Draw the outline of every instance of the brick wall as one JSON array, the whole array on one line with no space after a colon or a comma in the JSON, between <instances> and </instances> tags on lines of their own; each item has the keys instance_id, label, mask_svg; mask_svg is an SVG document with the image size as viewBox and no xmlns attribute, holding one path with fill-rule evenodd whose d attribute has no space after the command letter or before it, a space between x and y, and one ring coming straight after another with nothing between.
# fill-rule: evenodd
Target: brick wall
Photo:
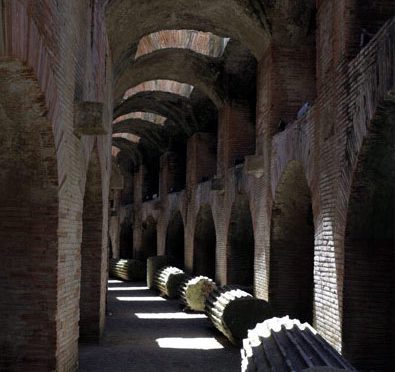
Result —
<instances>
[{"instance_id":1,"label":"brick wall","mask_svg":"<svg viewBox=\"0 0 395 372\"><path fill-rule=\"evenodd\" d=\"M305 302L311 305L308 310L296 311L302 317L311 318L314 326L337 349L347 351L346 343L355 341L348 334L358 334L358 341L364 338L356 331L364 329L357 323L354 327L348 320L355 317L351 306L360 309L357 293L365 293L372 271L366 269L362 261L360 269L348 267L357 257L353 248L344 256L349 197L362 143L376 124L373 119L383 104L391 99L387 92L394 89L394 23L388 23L353 60L348 60L346 39L349 23L339 24L338 19L346 19L346 3L318 2L316 39L317 61L317 88L310 91L313 76L309 73L294 86L284 87L290 95L304 101L306 94L311 94L312 106L305 116L297 120L291 118L296 112L297 102L292 109L277 104L281 91L275 81L276 64L286 65L271 47L260 62L258 68L258 95L257 99L256 154L263 155L262 173L257 174L244 167L230 167L223 175L223 189L212 190L210 180L191 187L187 194L183 192L161 197L159 211L146 202L143 206L143 214L156 213L158 222L158 252L164 252L167 228L174 210L180 210L185 222L185 266L191 272L194 266L194 239L200 208L207 203L211 207L216 233L216 279L219 284L227 283L227 262L228 232L232 219L232 207L238 195L245 194L248 200L255 240L254 279L254 291L259 298L270 299L270 285L273 260L286 266L285 258L308 263L309 287ZM291 231L285 231L284 220L297 232L306 231L302 240L309 241L307 252L271 259L271 249L276 247L276 238L270 233L277 230L279 238L286 238ZM297 161L301 165L294 179L305 179L304 192L298 193L292 181L288 183L291 197L284 198L283 175L291 161ZM221 108L217 163L224 164L224 151L227 135L221 128L226 108ZM283 132L275 133L273 127L282 112L289 113L291 122ZM375 289L379 298L389 288L383 272ZM287 214L278 215L278 205L300 205L301 211L296 218L293 208L286 207ZM366 308L367 317L378 318L371 306ZM342 302L347 298L342 292L350 293L349 300L355 299L354 305ZM359 358L354 352L358 345L347 355L352 360ZM293 74L291 66L283 85ZM311 301L311 286L314 282L314 295ZM385 263L372 263L374 268ZM378 248L391 255L387 248ZM312 265L312 247L314 251L314 260ZM354 288L352 282L361 284ZM309 219L310 223L298 224ZM362 270L366 276L361 280Z\"/></svg>"},{"instance_id":2,"label":"brick wall","mask_svg":"<svg viewBox=\"0 0 395 372\"><path fill-rule=\"evenodd\" d=\"M0 232L2 252L2 259L0 265L0 326L2 330L0 334L0 370L21 370L28 367L33 371L54 370L56 366L55 354L56 350L56 315L57 311L56 296L57 261L58 189L57 167L55 147L51 124L46 115L45 99L41 92L33 71L20 62L12 59L2 59L0 63L0 103L1 107L0 114L2 126L0 133L0 162L2 171L0 178Z\"/></svg>"},{"instance_id":3,"label":"brick wall","mask_svg":"<svg viewBox=\"0 0 395 372\"><path fill-rule=\"evenodd\" d=\"M169 151L161 156L160 161L160 191L161 195L165 195L170 192L174 192L179 191L185 188L186 178L186 163L185 154L173 151Z\"/></svg>"},{"instance_id":4,"label":"brick wall","mask_svg":"<svg viewBox=\"0 0 395 372\"><path fill-rule=\"evenodd\" d=\"M233 167L236 163L240 163L244 161L244 156L255 153L255 148L254 125L253 116L250 110L248 103L238 103L234 102L231 104L224 104L224 106L219 109L218 138L217 171L217 175L222 175L226 172L228 168Z\"/></svg>"},{"instance_id":5,"label":"brick wall","mask_svg":"<svg viewBox=\"0 0 395 372\"><path fill-rule=\"evenodd\" d=\"M187 185L193 187L198 183L210 179L216 172L216 159L217 143L215 135L208 133L196 133L188 139L187 152Z\"/></svg>"},{"instance_id":6,"label":"brick wall","mask_svg":"<svg viewBox=\"0 0 395 372\"><path fill-rule=\"evenodd\" d=\"M35 327L39 325L42 330L46 330L51 334L35 338L28 348L18 348L18 359L6 361L11 369L48 370L68 371L76 369L78 361L78 336L80 278L80 249L82 234L82 213L87 165L95 141L93 137L75 137L73 130L73 107L76 99L99 101L105 103L104 122L109 134L97 138L102 178L103 213L102 246L107 248L108 188L111 165L110 151L111 145L112 87L111 67L104 23L104 15L99 2L75 1L55 3L51 1L14 1L4 0L1 9L0 55L17 59L32 71L31 75L37 82L43 97L43 114L51 124L53 141L50 147L51 138L48 134L44 140L35 144L48 143L47 158L52 150L56 152L56 164L42 171L36 165L36 172L44 177L55 169L57 184L57 203L52 205L57 211L52 218L50 210L36 221L47 221L55 226L33 229L47 232L45 241L51 246L51 257L43 259L42 254L29 262L40 266L41 262L49 266L41 271L48 274L44 285L37 285L44 296L52 296L47 306L43 300L40 306L24 325L25 334L20 333L20 339L29 342L29 335L35 334ZM101 289L105 291L106 258L101 261ZM28 267L22 265L9 278L29 272ZM9 305L6 310L18 316L19 308ZM28 253L34 241L38 243L40 239L29 239L25 249ZM43 210L47 204L41 201L35 210ZM101 293L101 305L103 309L105 296ZM4 358L9 353L0 353L1 363ZM34 357L26 355L27 350L32 350ZM51 195L41 189L37 194ZM33 91L26 96L38 96ZM27 303L26 308L35 308ZM88 26L92 20L92 28ZM37 222L32 222L32 228ZM46 181L44 185L51 185Z\"/></svg>"},{"instance_id":7,"label":"brick wall","mask_svg":"<svg viewBox=\"0 0 395 372\"><path fill-rule=\"evenodd\" d=\"M227 282L227 254L235 218L231 207L243 193L249 206L254 237L254 290L257 297L269 299L270 280L272 209L276 204L282 175L290 161L297 160L302 164L311 198L314 227L314 326L333 345L358 363L368 363L361 356L365 347L350 337L362 327L349 319L351 313L365 304L358 293L372 287L379 304L391 289L384 272L377 278L374 268L386 265L391 259L386 243L376 245L378 260L365 265L368 246L358 235L353 239L352 224L346 232L347 221L353 221L355 204L360 197L353 185L354 173L358 179L358 159L364 139L371 133L378 107L394 88L394 22L388 24L362 49L356 48L362 24L374 33L393 12L392 1L376 1L374 10L369 8L370 2L339 1L317 1L316 46L302 45L300 49L270 44L258 64L256 126L248 104L227 102L219 111L217 173L223 177L223 189L212 190L210 181L197 184L187 192L162 193L160 202L143 202L143 175L141 170L134 176L133 235L135 254L142 246L142 222L151 214L157 222L157 252L165 253L167 232L182 224L170 223L178 210L182 221L183 259L179 261L191 272L194 265L194 239L200 206L208 204L211 208L216 232L216 279L220 285ZM2 289L6 294L0 298L0 326L6 330L0 338L0 366L15 369L71 371L77 369L81 246L84 228L83 206L86 175L94 146L100 163L102 206L102 247L99 314L104 308L107 266L108 198L111 165L112 69L104 21L104 13L99 1L63 1L3 0L1 8L0 56L12 59L11 68L2 58L1 71L2 128L0 159L4 176L0 178L2 193L0 235L6 252L0 272ZM73 127L73 109L75 100L104 102L104 120L108 135L75 137ZM254 175L242 167L232 168L236 160L254 152L263 156L263 175ZM381 306L386 323L367 329L379 346L387 336L377 331L393 317L393 311ZM314 104L305 117L294 121L297 110L306 99ZM284 132L275 134L278 121L282 117L291 122ZM379 312L370 308L360 319L377 319ZM9 86L15 83L22 90L10 93ZM356 259L361 260L361 268L352 265ZM372 276L379 285L371 287ZM365 249L354 249L357 242ZM20 130L15 123L23 123Z\"/></svg>"}]
</instances>

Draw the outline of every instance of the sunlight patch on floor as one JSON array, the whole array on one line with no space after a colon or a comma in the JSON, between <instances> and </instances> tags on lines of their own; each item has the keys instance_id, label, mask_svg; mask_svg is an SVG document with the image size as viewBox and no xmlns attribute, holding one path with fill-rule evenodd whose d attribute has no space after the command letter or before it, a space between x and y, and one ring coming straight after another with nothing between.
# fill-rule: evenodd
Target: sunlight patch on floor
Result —
<instances>
[{"instance_id":1,"label":"sunlight patch on floor","mask_svg":"<svg viewBox=\"0 0 395 372\"><path fill-rule=\"evenodd\" d=\"M111 291L130 291L143 290L147 290L150 288L146 287L109 287L108 290Z\"/></svg>"},{"instance_id":2,"label":"sunlight patch on floor","mask_svg":"<svg viewBox=\"0 0 395 372\"><path fill-rule=\"evenodd\" d=\"M155 302L162 301L166 301L165 299L157 296L144 296L140 297L117 297L115 298L119 301L132 302L142 302L146 301Z\"/></svg>"},{"instance_id":3,"label":"sunlight patch on floor","mask_svg":"<svg viewBox=\"0 0 395 372\"><path fill-rule=\"evenodd\" d=\"M209 350L222 349L225 348L214 338L188 338L177 337L173 338L160 338L156 339L156 341L161 349L162 348L185 349L205 350Z\"/></svg>"},{"instance_id":4,"label":"sunlight patch on floor","mask_svg":"<svg viewBox=\"0 0 395 372\"><path fill-rule=\"evenodd\" d=\"M203 314L190 314L182 312L177 312L173 313L135 313L136 316L140 319L202 319L207 318L207 316Z\"/></svg>"}]
</instances>

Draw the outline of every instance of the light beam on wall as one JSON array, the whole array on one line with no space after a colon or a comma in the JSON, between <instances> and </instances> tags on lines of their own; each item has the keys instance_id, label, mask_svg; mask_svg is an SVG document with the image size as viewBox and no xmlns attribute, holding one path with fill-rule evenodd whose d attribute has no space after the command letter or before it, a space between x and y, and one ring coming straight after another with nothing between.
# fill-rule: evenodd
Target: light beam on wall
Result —
<instances>
[{"instance_id":1,"label":"light beam on wall","mask_svg":"<svg viewBox=\"0 0 395 372\"><path fill-rule=\"evenodd\" d=\"M204 55L216 58L222 56L230 39L218 36L209 32L204 32L193 30L163 30L158 32L152 33L141 38L136 52L135 59L158 50L173 48L180 49L188 49Z\"/></svg>"},{"instance_id":2,"label":"light beam on wall","mask_svg":"<svg viewBox=\"0 0 395 372\"><path fill-rule=\"evenodd\" d=\"M112 147L112 156L115 157L118 155L121 150L117 147L113 146Z\"/></svg>"},{"instance_id":3,"label":"light beam on wall","mask_svg":"<svg viewBox=\"0 0 395 372\"><path fill-rule=\"evenodd\" d=\"M127 90L122 98L125 100L132 96L141 92L153 92L157 91L171 93L189 98L194 88L192 85L178 82L173 80L160 79L154 80L144 82L135 86Z\"/></svg>"},{"instance_id":4,"label":"light beam on wall","mask_svg":"<svg viewBox=\"0 0 395 372\"><path fill-rule=\"evenodd\" d=\"M123 121L133 119L137 119L153 123L159 125L163 126L167 119L166 117L154 113L144 112L132 112L118 117L113 121L113 125Z\"/></svg>"},{"instance_id":5,"label":"light beam on wall","mask_svg":"<svg viewBox=\"0 0 395 372\"><path fill-rule=\"evenodd\" d=\"M128 140L129 142L134 143L136 144L140 142L141 137L138 136L130 133L116 133L111 136L114 138L122 138Z\"/></svg>"}]
</instances>

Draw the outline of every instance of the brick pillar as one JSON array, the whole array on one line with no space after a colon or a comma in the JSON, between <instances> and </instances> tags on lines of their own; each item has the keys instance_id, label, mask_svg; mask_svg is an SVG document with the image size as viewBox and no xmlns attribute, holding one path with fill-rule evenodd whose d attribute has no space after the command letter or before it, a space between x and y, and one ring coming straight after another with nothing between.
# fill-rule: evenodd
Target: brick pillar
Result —
<instances>
[{"instance_id":1,"label":"brick pillar","mask_svg":"<svg viewBox=\"0 0 395 372\"><path fill-rule=\"evenodd\" d=\"M100 162L95 149L92 154L87 174L84 201L82 221L83 221L83 228L81 248L81 281L80 304L80 342L98 342L102 334L104 328L105 314L105 307L106 285L102 277L108 273L102 270L103 260L106 260L106 247L103 246L103 222L104 218L103 213L102 187Z\"/></svg>"},{"instance_id":2,"label":"brick pillar","mask_svg":"<svg viewBox=\"0 0 395 372\"><path fill-rule=\"evenodd\" d=\"M170 192L179 191L185 188L185 159L183 159L181 155L175 152L170 151L163 154L160 159L160 195L163 196Z\"/></svg>"},{"instance_id":3,"label":"brick pillar","mask_svg":"<svg viewBox=\"0 0 395 372\"><path fill-rule=\"evenodd\" d=\"M248 103L226 103L219 111L218 140L217 171L217 175L224 175L227 169L234 166L236 163L244 161L244 156L256 153L255 152L255 140L254 117L250 110Z\"/></svg>"},{"instance_id":4,"label":"brick pillar","mask_svg":"<svg viewBox=\"0 0 395 372\"><path fill-rule=\"evenodd\" d=\"M187 150L187 184L188 188L196 185L200 182L207 180L216 174L216 155L217 147L216 135L209 133L196 133L188 139Z\"/></svg>"},{"instance_id":5,"label":"brick pillar","mask_svg":"<svg viewBox=\"0 0 395 372\"><path fill-rule=\"evenodd\" d=\"M315 55L315 48L310 45L305 46L301 45L296 48L291 48L279 47L272 45L268 49L264 57L260 62L258 68L258 83L257 114L257 154L264 154L264 148L270 141L271 136L279 131L279 122L289 123L295 121L299 110L305 102L313 103L316 94Z\"/></svg>"}]
</instances>

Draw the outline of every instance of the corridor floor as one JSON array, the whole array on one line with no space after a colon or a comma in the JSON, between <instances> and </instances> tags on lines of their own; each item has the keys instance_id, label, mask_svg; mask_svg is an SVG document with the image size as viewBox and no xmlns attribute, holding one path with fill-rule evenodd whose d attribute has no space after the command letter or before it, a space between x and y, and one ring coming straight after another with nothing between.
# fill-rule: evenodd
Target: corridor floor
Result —
<instances>
[{"instance_id":1,"label":"corridor floor","mask_svg":"<svg viewBox=\"0 0 395 372\"><path fill-rule=\"evenodd\" d=\"M139 372L204 371L208 372L215 371L240 371L240 357L239 348L231 345L211 324L203 314L189 313L183 313L178 300L165 300L147 288L145 283L129 283L109 279L108 312L103 340L100 345L80 345L80 366L79 371L109 372L134 371Z\"/></svg>"}]
</instances>

